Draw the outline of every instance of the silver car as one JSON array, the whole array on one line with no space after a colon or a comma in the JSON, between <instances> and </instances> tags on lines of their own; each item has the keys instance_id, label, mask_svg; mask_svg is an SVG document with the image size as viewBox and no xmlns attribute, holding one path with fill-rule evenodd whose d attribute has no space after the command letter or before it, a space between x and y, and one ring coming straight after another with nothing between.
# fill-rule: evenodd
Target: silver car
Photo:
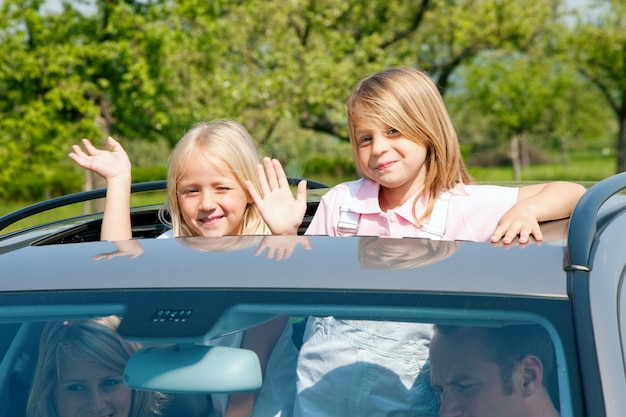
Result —
<instances>
[{"instance_id":1,"label":"silver car","mask_svg":"<svg viewBox=\"0 0 626 417\"><path fill-rule=\"evenodd\" d=\"M278 392L288 397L286 404L296 404L301 391L295 385L308 323L315 317L332 317L351 322L378 322L382 327L403 324L497 328L512 325L538 325L548 332L556 366L545 376L551 401L562 417L624 417L626 410L626 199L618 192L626 186L626 174L618 174L589 188L569 220L542 224L546 239L540 243L494 246L489 243L431 241L420 239L390 239L371 237L277 236L153 239L166 228L158 220L156 207L135 208L132 217L135 240L127 242L99 242L100 215L85 216L1 234L14 221L57 205L102 196L103 190L44 203L0 218L0 417L26 416L28 398L37 370L42 329L50 322L62 323L112 316L122 319L117 330L122 339L138 345L122 372L124 385L136 391L157 394L163 399L158 412L169 417L221 415L220 404L236 393L257 393L268 386L268 372L258 354L241 343L241 337L281 317L290 329L289 349L296 353L278 364L286 376ZM165 185L161 182L133 186L135 191L158 189ZM301 230L305 230L318 202L312 200ZM349 400L336 394L319 400L331 404ZM275 415L255 404L253 415ZM351 381L352 389L365 390L365 381ZM378 415L376 410L365 410L361 415ZM239 336L239 343L223 342ZM434 394L446 391L434 386Z\"/></svg>"}]
</instances>

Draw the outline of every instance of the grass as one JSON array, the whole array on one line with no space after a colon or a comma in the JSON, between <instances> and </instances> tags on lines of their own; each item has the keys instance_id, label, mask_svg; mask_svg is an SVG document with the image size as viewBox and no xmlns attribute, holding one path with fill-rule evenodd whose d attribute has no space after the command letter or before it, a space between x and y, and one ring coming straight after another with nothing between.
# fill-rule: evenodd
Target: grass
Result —
<instances>
[{"instance_id":1,"label":"grass","mask_svg":"<svg viewBox=\"0 0 626 417\"><path fill-rule=\"evenodd\" d=\"M577 182L596 182L615 174L616 164L614 156L609 156L588 152L572 154L568 161L550 163L538 165L533 165L527 168L523 168L521 173L522 181L552 181L561 180ZM477 182L500 182L513 181L513 173L511 167L469 167L470 173ZM557 156L552 159L558 161Z\"/></svg>"},{"instance_id":2,"label":"grass","mask_svg":"<svg viewBox=\"0 0 626 417\"><path fill-rule=\"evenodd\" d=\"M561 180L577 182L596 182L615 174L615 168L612 166L594 167L588 166L565 167L556 165L541 166L526 168L522 170L521 176L522 181L552 181ZM511 168L502 167L496 168L470 168L470 173L476 182L502 182L513 181L513 176Z\"/></svg>"}]
</instances>

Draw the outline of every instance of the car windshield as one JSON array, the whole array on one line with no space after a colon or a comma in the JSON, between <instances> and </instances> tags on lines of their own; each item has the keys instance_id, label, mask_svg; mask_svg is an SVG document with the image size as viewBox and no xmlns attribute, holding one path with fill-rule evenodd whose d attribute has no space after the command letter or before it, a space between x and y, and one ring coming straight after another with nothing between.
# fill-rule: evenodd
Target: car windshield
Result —
<instances>
[{"instance_id":1,"label":"car windshield","mask_svg":"<svg viewBox=\"0 0 626 417\"><path fill-rule=\"evenodd\" d=\"M402 406L411 409L438 410L441 395L459 389L457 379L462 376L464 384L491 384L503 387L511 376L485 372L486 363L497 369L494 345L474 339L493 333L503 342L517 339L517 345L506 344L507 349L517 346L533 331L545 332L546 345L538 352L512 353L506 366L513 367L527 355L537 355L541 363L545 387L556 407L560 408L558 368L563 381L567 370L562 345L557 339L556 355L549 335L556 332L538 317L510 314L458 318L460 312L443 309L437 313L437 340L446 344L429 354L429 346L435 328L432 321L426 322L419 317L435 318L433 309L403 309L403 320L366 320L349 318L353 316L398 316L401 312L391 310L376 312L369 308L367 313L358 309L338 309L335 316L288 315L284 321L280 315L260 325L266 331L274 319L284 328L268 363L262 373L256 356L241 348L245 332L235 332L193 343L174 344L164 335L152 339L127 335L122 336L132 349L124 368L98 373L101 368L112 368L105 352L100 352L96 337L84 353L74 346L73 356L61 358L57 372L70 372L69 381L83 381L84 387L64 385L65 376L60 377L61 388L70 390L89 389L93 377L98 381L108 377L106 384L124 384L133 390L158 394L150 405L164 415L209 415L211 408L227 406L229 393L273 391L273 396L263 397L257 407L269 406L294 407L299 400L309 407L329 407L349 411L351 406L334 394L337 384L343 384L357 376L371 378L371 382L361 381L349 390L354 395L367 397L380 390L380 402L397 401L412 392L416 397ZM102 320L102 316L92 316L86 312L95 308L91 305L82 305L72 311L58 307L51 307L48 313L25 320L7 311L0 329L3 379L2 394L4 416L26 415L26 407L56 407L54 395L35 394L41 387L41 369L45 364L46 350L55 348L49 338L50 327L59 333L63 327L79 327L84 323ZM355 335L355 330L366 330L369 337L362 340L337 340L326 364L315 360L322 356L313 343L307 351L311 356L298 358L298 351L312 341L302 338L308 326L321 326ZM234 308L221 324L246 323L268 317L268 307L241 305ZM324 378L300 390L296 389L296 373L327 370ZM333 357L357 348L363 361L337 368L332 367ZM155 320L183 321L188 311L162 311ZM397 361L411 359L414 375L403 373ZM383 405L374 402L370 406L372 412ZM372 361L381 352L386 352L381 360ZM401 336L414 338L409 345ZM383 338L384 344L367 342ZM129 326L121 326L120 332L130 331ZM478 346L476 351L469 351L473 342ZM424 396L420 392L425 389L431 394ZM127 319L120 313L122 324ZM255 334L253 326L247 334ZM46 400L48 404L34 404ZM45 384L56 384L48 379Z\"/></svg>"}]
</instances>

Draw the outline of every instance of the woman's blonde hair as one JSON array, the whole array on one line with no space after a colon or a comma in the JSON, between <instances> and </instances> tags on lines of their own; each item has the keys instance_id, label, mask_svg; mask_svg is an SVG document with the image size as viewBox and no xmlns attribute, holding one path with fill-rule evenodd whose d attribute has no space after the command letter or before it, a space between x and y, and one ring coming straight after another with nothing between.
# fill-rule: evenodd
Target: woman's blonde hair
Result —
<instances>
[{"instance_id":1,"label":"woman's blonde hair","mask_svg":"<svg viewBox=\"0 0 626 417\"><path fill-rule=\"evenodd\" d=\"M465 167L460 150L457 136L441 95L431 78L423 71L410 68L390 68L377 73L360 81L354 88L347 102L349 135L354 155L357 161L357 147L355 134L357 118L368 118L377 120L397 130L405 137L425 146L427 150L425 183L423 190L415 199L414 206L423 194L429 197L427 210L419 220L427 219L432 212L436 198L441 193L452 188L458 183L470 184L472 180Z\"/></svg>"},{"instance_id":2,"label":"woman's blonde hair","mask_svg":"<svg viewBox=\"0 0 626 417\"><path fill-rule=\"evenodd\" d=\"M208 165L211 159L220 159L228 165L237 181L244 191L248 193L245 183L246 179L251 181L257 191L261 193L259 181L256 172L256 167L259 162L259 156L256 143L244 127L235 121L223 119L210 123L199 123L192 127L180 140L171 154L167 177L167 202L160 214L161 221L172 226L174 236L193 236L197 235L183 220L177 196L177 187L179 180L183 177L191 159L199 157L201 161L206 161ZM263 220L255 204L249 202L244 213L239 234L272 234Z\"/></svg>"},{"instance_id":3,"label":"woman's blonde hair","mask_svg":"<svg viewBox=\"0 0 626 417\"><path fill-rule=\"evenodd\" d=\"M47 323L41 334L38 360L31 387L27 404L27 417L57 417L56 405L53 396L54 390L58 385L60 377L60 364L69 358L78 358L99 363L123 374L124 366L132 354L139 349L140 345L124 341L117 333L117 328L120 322L119 318L114 316L89 319L61 321ZM133 391L132 400L129 417L143 417L151 415L155 412L156 402L154 394L146 391Z\"/></svg>"}]
</instances>

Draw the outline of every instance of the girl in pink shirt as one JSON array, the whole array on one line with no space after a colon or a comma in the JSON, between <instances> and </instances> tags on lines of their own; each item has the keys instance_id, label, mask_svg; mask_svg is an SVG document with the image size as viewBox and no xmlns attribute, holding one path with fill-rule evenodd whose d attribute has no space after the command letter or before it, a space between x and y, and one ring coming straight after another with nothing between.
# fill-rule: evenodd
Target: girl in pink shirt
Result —
<instances>
[{"instance_id":1,"label":"girl in pink shirt","mask_svg":"<svg viewBox=\"0 0 626 417\"><path fill-rule=\"evenodd\" d=\"M306 234L405 237L424 237L432 239L484 241L511 243L517 236L520 243L526 243L531 235L537 240L542 240L539 222L568 217L585 189L581 185L565 182L530 185L517 188L474 185L464 165L455 131L438 89L425 72L407 68L392 68L373 75L357 83L347 103L349 132L357 168L363 179L338 185L324 195ZM429 386L428 352L432 330L430 324L381 322L358 320L340 320L333 317L311 317L308 322L298 360L298 374L295 416L312 416L437 415L438 399Z\"/></svg>"},{"instance_id":2,"label":"girl in pink shirt","mask_svg":"<svg viewBox=\"0 0 626 417\"><path fill-rule=\"evenodd\" d=\"M438 89L425 72L407 68L393 68L378 73L361 81L354 89L347 103L349 132L357 168L363 179L356 182L339 184L325 195L306 234L340 235L344 234L371 235L395 237L420 236L459 240L487 241L509 243L516 237L524 244L532 234L536 240L542 240L539 222L568 217L585 189L580 185L567 182L557 182L530 185L517 188L473 185L462 159L457 136ZM436 203L441 200L448 216L443 227L437 227L433 236L428 226Z\"/></svg>"}]
</instances>

